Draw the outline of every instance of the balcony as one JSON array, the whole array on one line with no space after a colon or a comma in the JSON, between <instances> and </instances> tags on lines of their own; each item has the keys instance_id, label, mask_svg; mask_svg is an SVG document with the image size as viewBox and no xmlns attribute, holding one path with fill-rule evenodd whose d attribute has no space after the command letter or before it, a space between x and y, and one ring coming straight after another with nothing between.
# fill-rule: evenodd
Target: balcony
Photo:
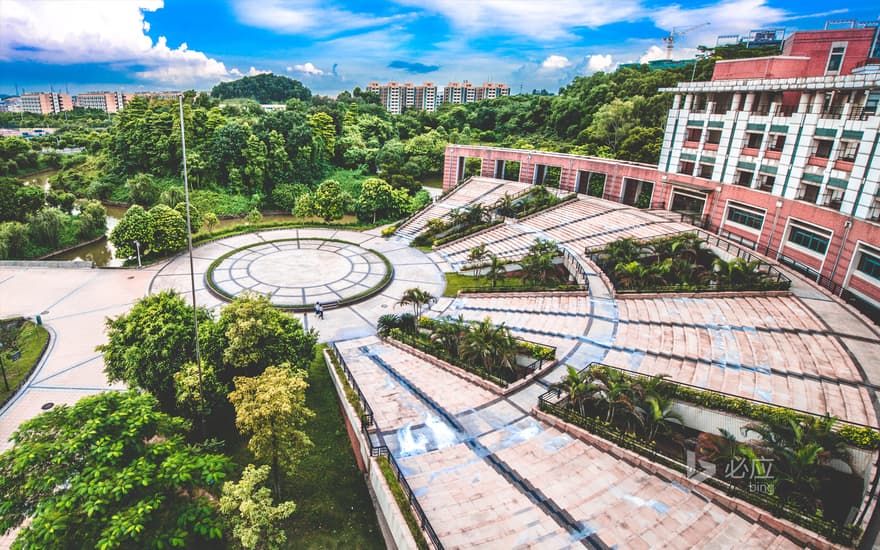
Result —
<instances>
[{"instance_id":1,"label":"balcony","mask_svg":"<svg viewBox=\"0 0 880 550\"><path fill-rule=\"evenodd\" d=\"M744 147L742 150L741 154L746 156L757 157L759 153L759 149L758 148L750 147Z\"/></svg>"},{"instance_id":2,"label":"balcony","mask_svg":"<svg viewBox=\"0 0 880 550\"><path fill-rule=\"evenodd\" d=\"M698 149L699 147L699 141L685 140L683 144L683 147L688 148Z\"/></svg>"},{"instance_id":3,"label":"balcony","mask_svg":"<svg viewBox=\"0 0 880 550\"><path fill-rule=\"evenodd\" d=\"M706 142L703 147L705 151L717 151L719 147L719 143L716 143Z\"/></svg>"},{"instance_id":4,"label":"balcony","mask_svg":"<svg viewBox=\"0 0 880 550\"><path fill-rule=\"evenodd\" d=\"M777 160L781 158L782 150L769 149L765 151L764 156L765 159L772 159Z\"/></svg>"},{"instance_id":5,"label":"balcony","mask_svg":"<svg viewBox=\"0 0 880 550\"><path fill-rule=\"evenodd\" d=\"M843 158L839 158L834 162L833 169L839 170L847 172L852 172L854 165L854 160L846 160Z\"/></svg>"},{"instance_id":6,"label":"balcony","mask_svg":"<svg viewBox=\"0 0 880 550\"><path fill-rule=\"evenodd\" d=\"M821 167L827 167L828 161L828 157L823 157L817 156L814 154L809 157L807 161L807 165Z\"/></svg>"}]
</instances>

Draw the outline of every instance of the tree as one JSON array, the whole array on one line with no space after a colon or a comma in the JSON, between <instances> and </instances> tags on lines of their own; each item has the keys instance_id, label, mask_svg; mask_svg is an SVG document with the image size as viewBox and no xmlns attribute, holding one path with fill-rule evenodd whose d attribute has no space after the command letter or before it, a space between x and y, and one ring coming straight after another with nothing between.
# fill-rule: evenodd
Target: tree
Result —
<instances>
[{"instance_id":1,"label":"tree","mask_svg":"<svg viewBox=\"0 0 880 550\"><path fill-rule=\"evenodd\" d=\"M190 203L189 208L191 232L194 234L198 232L202 226L204 218L196 206ZM180 213L185 223L186 221L186 214L187 208L185 202L179 202L174 206L174 210Z\"/></svg>"},{"instance_id":2,"label":"tree","mask_svg":"<svg viewBox=\"0 0 880 550\"><path fill-rule=\"evenodd\" d=\"M95 348L104 354L105 371L111 381L121 381L132 387L137 387L150 392L158 400L162 410L169 413L176 411L176 388L174 377L187 363L195 360L192 307L176 292L168 290L140 299L129 312L115 318L106 320L108 342ZM204 309L198 309L199 322L206 325L210 323L210 313Z\"/></svg>"},{"instance_id":3,"label":"tree","mask_svg":"<svg viewBox=\"0 0 880 550\"><path fill-rule=\"evenodd\" d=\"M332 117L326 113L322 112L318 112L307 117L308 122L316 139L320 140L323 148L323 152L326 160L334 158L336 138L336 130L335 123Z\"/></svg>"},{"instance_id":4,"label":"tree","mask_svg":"<svg viewBox=\"0 0 880 550\"><path fill-rule=\"evenodd\" d=\"M269 73L243 77L237 80L218 84L211 90L211 97L219 99L240 98L248 98L253 99L260 103L282 103L292 98L307 102L311 96L311 91L299 81L283 76Z\"/></svg>"},{"instance_id":5,"label":"tree","mask_svg":"<svg viewBox=\"0 0 880 550\"><path fill-rule=\"evenodd\" d=\"M300 369L306 369L314 354L316 336L313 330L305 331L299 321L274 307L266 296L246 293L235 299L223 309L218 320L214 323L206 326L203 349L208 362L216 367L218 380L227 385L234 375L257 376L268 366L289 363Z\"/></svg>"},{"instance_id":6,"label":"tree","mask_svg":"<svg viewBox=\"0 0 880 550\"><path fill-rule=\"evenodd\" d=\"M481 244L471 248L468 255L468 260L474 267L474 276L476 276L478 272L478 265L487 255L486 244Z\"/></svg>"},{"instance_id":7,"label":"tree","mask_svg":"<svg viewBox=\"0 0 880 550\"><path fill-rule=\"evenodd\" d=\"M335 180L326 180L319 185L315 192L312 208L314 214L324 219L326 223L343 217L346 204L351 198L341 188L339 183Z\"/></svg>"},{"instance_id":8,"label":"tree","mask_svg":"<svg viewBox=\"0 0 880 550\"><path fill-rule=\"evenodd\" d=\"M313 193L306 192L299 195L296 199L294 208L292 212L292 215L303 218L315 215L315 205Z\"/></svg>"},{"instance_id":9,"label":"tree","mask_svg":"<svg viewBox=\"0 0 880 550\"><path fill-rule=\"evenodd\" d=\"M233 528L232 533L242 547L249 550L272 550L282 548L287 539L286 532L278 525L297 509L293 501L282 502L274 506L270 490L263 486L270 473L270 468L266 466L259 467L249 464L243 472L239 482L227 481L223 487L223 494L220 500L220 510L227 517Z\"/></svg>"},{"instance_id":10,"label":"tree","mask_svg":"<svg viewBox=\"0 0 880 550\"><path fill-rule=\"evenodd\" d=\"M35 186L25 185L19 187L15 193L15 202L17 211L12 219L19 221L25 220L28 215L36 213L45 206L46 198L44 190Z\"/></svg>"},{"instance_id":11,"label":"tree","mask_svg":"<svg viewBox=\"0 0 880 550\"><path fill-rule=\"evenodd\" d=\"M356 202L356 211L359 219L365 221L371 221L375 223L377 219L397 218L408 211L410 200L408 193L403 189L396 189L384 180L377 178L368 178L362 184L360 196Z\"/></svg>"},{"instance_id":12,"label":"tree","mask_svg":"<svg viewBox=\"0 0 880 550\"><path fill-rule=\"evenodd\" d=\"M32 242L36 243L43 246L54 248L58 247L62 229L64 216L58 208L45 207L28 218L28 226Z\"/></svg>"},{"instance_id":13,"label":"tree","mask_svg":"<svg viewBox=\"0 0 880 550\"><path fill-rule=\"evenodd\" d=\"M256 459L271 466L275 498L281 498L281 475L291 475L296 464L306 449L313 443L302 429L314 413L305 406L305 392L308 385L306 381L307 373L300 370L293 370L289 364L284 363L279 366L268 366L263 373L256 377L234 377L235 390L228 395L236 411L236 425L243 434L250 436L248 447Z\"/></svg>"},{"instance_id":14,"label":"tree","mask_svg":"<svg viewBox=\"0 0 880 550\"><path fill-rule=\"evenodd\" d=\"M459 317L447 319L437 323L431 336L431 341L440 345L448 356L453 359L457 359L459 356L460 346L471 327L464 319L463 315L459 315Z\"/></svg>"},{"instance_id":15,"label":"tree","mask_svg":"<svg viewBox=\"0 0 880 550\"><path fill-rule=\"evenodd\" d=\"M207 226L209 233L212 233L214 228L218 225L219 221L217 215L213 212L208 212L204 215L203 220L204 224Z\"/></svg>"},{"instance_id":16,"label":"tree","mask_svg":"<svg viewBox=\"0 0 880 550\"><path fill-rule=\"evenodd\" d=\"M106 230L106 209L100 202L91 200L82 203L80 207L78 237L83 238L92 238L104 233Z\"/></svg>"},{"instance_id":17,"label":"tree","mask_svg":"<svg viewBox=\"0 0 880 550\"><path fill-rule=\"evenodd\" d=\"M185 192L181 186L171 186L160 193L159 202L173 208L178 209L177 206L185 201Z\"/></svg>"},{"instance_id":18,"label":"tree","mask_svg":"<svg viewBox=\"0 0 880 550\"><path fill-rule=\"evenodd\" d=\"M437 301L437 298L429 293L429 292L419 288L410 288L405 291L397 305L404 306L412 306L413 310L413 314L417 322L421 317L421 313L425 307L429 307Z\"/></svg>"},{"instance_id":19,"label":"tree","mask_svg":"<svg viewBox=\"0 0 880 550\"><path fill-rule=\"evenodd\" d=\"M176 251L185 247L187 243L187 227L185 218L181 213L163 204L158 204L149 211L150 223L153 233L149 248L153 252L159 253Z\"/></svg>"},{"instance_id":20,"label":"tree","mask_svg":"<svg viewBox=\"0 0 880 550\"><path fill-rule=\"evenodd\" d=\"M123 217L112 230L109 239L116 249L117 257L129 258L137 253L135 241L139 242L141 252L145 252L152 244L153 237L152 220L148 213L140 205L133 205L128 209Z\"/></svg>"},{"instance_id":21,"label":"tree","mask_svg":"<svg viewBox=\"0 0 880 550\"><path fill-rule=\"evenodd\" d=\"M496 287L497 282L505 277L507 272L506 263L495 254L491 254L489 263L486 268L486 271L483 276L492 283L492 288Z\"/></svg>"},{"instance_id":22,"label":"tree","mask_svg":"<svg viewBox=\"0 0 880 550\"><path fill-rule=\"evenodd\" d=\"M28 226L19 222L5 222L0 225L0 259L14 259L23 257L29 240L28 231Z\"/></svg>"},{"instance_id":23,"label":"tree","mask_svg":"<svg viewBox=\"0 0 880 550\"><path fill-rule=\"evenodd\" d=\"M210 492L219 487L228 474L231 464L225 456L208 453L202 447L185 442L186 422L157 411L154 397L134 391L121 392L111 391L84 398L72 406L61 405L21 424L12 437L13 447L0 456L0 533L20 527L13 548L129 548L198 547L210 540L222 540L222 522Z\"/></svg>"},{"instance_id":24,"label":"tree","mask_svg":"<svg viewBox=\"0 0 880 550\"><path fill-rule=\"evenodd\" d=\"M126 185L132 202L144 206L151 206L159 199L159 192L155 184L154 178L149 174L140 173L126 181Z\"/></svg>"},{"instance_id":25,"label":"tree","mask_svg":"<svg viewBox=\"0 0 880 550\"><path fill-rule=\"evenodd\" d=\"M510 331L504 324L496 326L488 316L483 321L476 323L464 337L461 347L461 358L469 364L494 374L501 368L505 368L513 372L516 366L516 360L517 344Z\"/></svg>"}]
</instances>

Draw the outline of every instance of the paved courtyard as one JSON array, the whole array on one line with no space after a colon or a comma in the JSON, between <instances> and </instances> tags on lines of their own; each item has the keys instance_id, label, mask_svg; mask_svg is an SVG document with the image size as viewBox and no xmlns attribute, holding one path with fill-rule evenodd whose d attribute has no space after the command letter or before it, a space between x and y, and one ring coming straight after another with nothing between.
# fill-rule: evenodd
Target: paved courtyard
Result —
<instances>
[{"instance_id":1,"label":"paved courtyard","mask_svg":"<svg viewBox=\"0 0 880 550\"><path fill-rule=\"evenodd\" d=\"M791 541L712 502L556 430L531 416L539 395L564 375L564 363L580 368L595 360L649 374L663 373L684 382L819 413L829 411L851 421L877 426L876 391L880 378L880 331L838 301L795 276L792 296L739 298L661 297L617 300L598 273L589 272L590 291L577 293L482 295L440 299L429 314L506 323L518 336L555 346L561 364L519 391L502 398L376 339L374 322L381 314L407 311L396 303L407 288L419 287L439 296L459 252L426 254L409 246L410 233L382 239L378 229L365 232L329 229L284 229L236 235L195 248L196 302L216 312L227 302L208 289L209 266L222 257L213 274L215 284L231 296L249 290L268 294L278 305L301 305L318 301L330 303L359 293L383 280L387 267L375 252L387 258L394 271L390 284L359 303L327 311L323 321L309 312L292 314L308 328L316 328L320 341L336 342L373 409L381 438L399 461L424 510L447 547L475 546L598 547L791 547ZM126 312L141 296L172 288L190 300L189 257L183 255L145 269L60 269L0 266L0 317L40 315L53 338L48 351L23 389L0 413L0 450L8 448L7 438L22 421L37 415L45 403L73 403L81 397L116 387L107 382L96 346L105 341L104 319ZM581 244L585 234L577 216L590 215L611 236L619 220L624 235L634 228L663 232L676 227L603 201L599 204L581 199L556 210L555 221L542 214L514 227L519 233L498 237L498 253L519 254L535 235L549 235ZM504 184L481 181L471 189L463 188L431 208L439 213L515 190ZM476 238L488 242L504 225Z\"/></svg>"},{"instance_id":2,"label":"paved courtyard","mask_svg":"<svg viewBox=\"0 0 880 550\"><path fill-rule=\"evenodd\" d=\"M271 302L279 307L307 306L316 303L326 304L352 298L377 289L390 272L382 256L353 243L343 241L308 238L304 239L274 239L234 251L217 264L207 275L217 289L228 296L233 297L247 291L268 295Z\"/></svg>"}]
</instances>

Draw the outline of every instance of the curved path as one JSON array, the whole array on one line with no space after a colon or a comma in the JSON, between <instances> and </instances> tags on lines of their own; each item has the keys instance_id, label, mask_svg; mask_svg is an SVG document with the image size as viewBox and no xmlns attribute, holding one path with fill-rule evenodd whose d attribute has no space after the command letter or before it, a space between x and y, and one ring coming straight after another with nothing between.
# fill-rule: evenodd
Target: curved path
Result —
<instances>
[{"instance_id":1,"label":"curved path","mask_svg":"<svg viewBox=\"0 0 880 550\"><path fill-rule=\"evenodd\" d=\"M756 546L786 545L742 517L718 509L600 451L556 431L529 416L538 396L565 373L561 365L522 390L503 398L488 395L475 386L438 371L375 339L375 321L381 314L405 311L396 304L404 290L416 286L440 296L445 284L442 271L452 271L444 256L410 248L406 237L381 238L378 229L366 232L328 229L282 229L233 236L197 247L194 252L198 304L217 310L224 302L206 289L205 276L213 261L242 247L251 247L240 275L233 264L226 271L231 295L249 289L279 296L295 296L291 289L320 288L321 300L344 296L342 285L356 287L354 262L339 259L344 250L312 248L308 255L268 243L285 239L346 241L359 250L374 249L389 259L395 274L388 288L353 306L328 310L323 321L308 313L296 314L306 327L318 329L320 340L337 342L376 412L387 444L398 457L432 523L453 546L459 544L496 541L543 546L622 544L627 547L662 544L732 546L734 541L749 541ZM602 278L592 272L589 293L562 295L473 295L459 299L441 298L432 313L504 322L523 337L557 346L560 362L580 367L597 360L648 373L672 371L673 377L740 395L812 409L821 405L848 419L877 425L875 383L880 381L878 332L846 306L795 277L794 298L658 298L615 300ZM142 269L95 269L0 268L0 317L40 314L53 337L50 349L23 390L0 413L0 451L17 425L39 413L44 403L73 403L82 396L109 389L95 346L104 342L104 318L124 313L141 296L171 288L190 298L189 258L181 255L165 263ZM473 495L480 522L465 533L459 500ZM644 517L637 526L626 521Z\"/></svg>"}]
</instances>

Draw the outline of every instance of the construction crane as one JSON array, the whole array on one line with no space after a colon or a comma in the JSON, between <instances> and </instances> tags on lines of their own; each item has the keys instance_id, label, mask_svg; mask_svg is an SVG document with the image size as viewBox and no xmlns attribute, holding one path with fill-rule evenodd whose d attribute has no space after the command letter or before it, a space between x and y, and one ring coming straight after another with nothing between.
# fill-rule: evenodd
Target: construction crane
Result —
<instances>
[{"instance_id":1,"label":"construction crane","mask_svg":"<svg viewBox=\"0 0 880 550\"><path fill-rule=\"evenodd\" d=\"M694 30L710 25L710 22L700 24L688 27L678 30L674 27L668 36L663 37L662 39L666 44L666 54L665 58L670 61L674 44L677 38Z\"/></svg>"}]
</instances>

